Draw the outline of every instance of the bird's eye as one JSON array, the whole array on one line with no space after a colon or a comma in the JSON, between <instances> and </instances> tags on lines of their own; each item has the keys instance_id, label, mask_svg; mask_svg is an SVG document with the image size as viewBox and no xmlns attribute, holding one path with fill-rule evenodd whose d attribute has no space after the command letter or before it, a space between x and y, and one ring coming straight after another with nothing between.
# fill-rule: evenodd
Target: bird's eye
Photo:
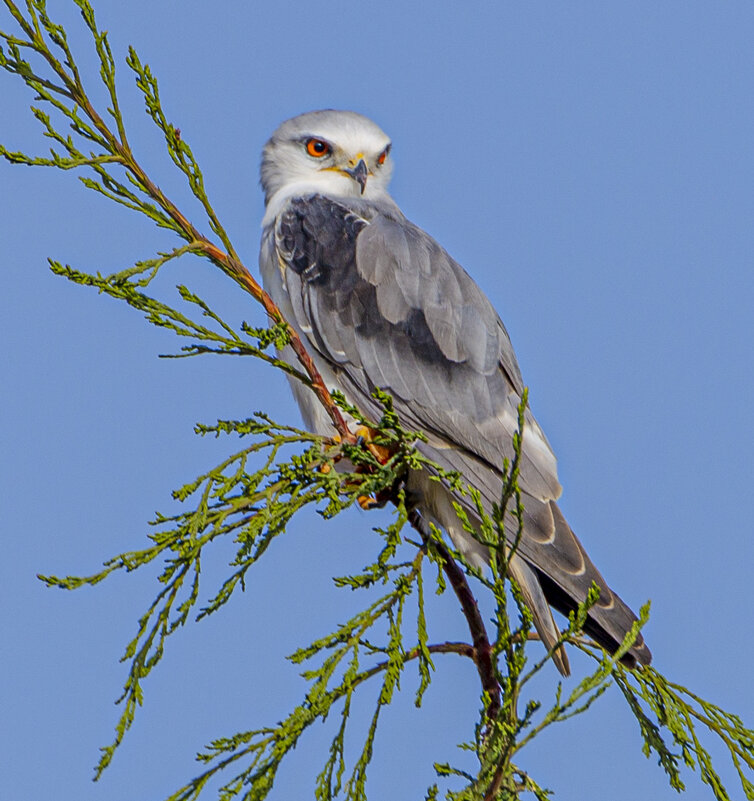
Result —
<instances>
[{"instance_id":1,"label":"bird's eye","mask_svg":"<svg viewBox=\"0 0 754 801\"><path fill-rule=\"evenodd\" d=\"M307 154L316 158L321 158L331 153L332 148L326 141L315 138L310 138L305 143Z\"/></svg>"},{"instance_id":2,"label":"bird's eye","mask_svg":"<svg viewBox=\"0 0 754 801\"><path fill-rule=\"evenodd\" d=\"M382 166L385 162L390 150L390 145L377 157L377 165Z\"/></svg>"}]
</instances>

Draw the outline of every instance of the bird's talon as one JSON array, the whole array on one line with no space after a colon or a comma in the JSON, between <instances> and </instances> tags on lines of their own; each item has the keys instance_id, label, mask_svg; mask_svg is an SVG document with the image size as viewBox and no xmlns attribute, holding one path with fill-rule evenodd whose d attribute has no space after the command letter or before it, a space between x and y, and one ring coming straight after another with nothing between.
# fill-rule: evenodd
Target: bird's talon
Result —
<instances>
[{"instance_id":1,"label":"bird's talon","mask_svg":"<svg viewBox=\"0 0 754 801\"><path fill-rule=\"evenodd\" d=\"M389 461L393 454L390 448L383 445L379 445L374 442L376 430L366 426L359 426L356 431L357 440L356 444L361 447L365 447L381 464L385 464Z\"/></svg>"},{"instance_id":2,"label":"bird's talon","mask_svg":"<svg viewBox=\"0 0 754 801\"><path fill-rule=\"evenodd\" d=\"M368 511L380 505L379 501L372 496L368 495L361 495L357 497L357 501L359 505L363 510Z\"/></svg>"}]
</instances>

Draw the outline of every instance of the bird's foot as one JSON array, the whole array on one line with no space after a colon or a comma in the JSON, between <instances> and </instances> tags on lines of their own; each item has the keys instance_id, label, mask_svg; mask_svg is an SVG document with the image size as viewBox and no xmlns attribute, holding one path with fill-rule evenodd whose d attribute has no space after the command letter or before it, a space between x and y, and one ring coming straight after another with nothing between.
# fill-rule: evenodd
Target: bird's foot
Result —
<instances>
[{"instance_id":1,"label":"bird's foot","mask_svg":"<svg viewBox=\"0 0 754 801\"><path fill-rule=\"evenodd\" d=\"M370 495L361 495L357 497L357 501L359 505L363 510L367 511L376 508L380 505L376 498Z\"/></svg>"},{"instance_id":2,"label":"bird's foot","mask_svg":"<svg viewBox=\"0 0 754 801\"><path fill-rule=\"evenodd\" d=\"M374 440L379 436L379 431L368 426L363 425L356 428L357 443L359 440L382 465L386 464L394 454L394 451L388 446L376 443Z\"/></svg>"},{"instance_id":3,"label":"bird's foot","mask_svg":"<svg viewBox=\"0 0 754 801\"><path fill-rule=\"evenodd\" d=\"M384 507L392 497L392 492L388 490L384 490L373 495L361 495L356 498L359 505L363 510L368 511L372 509Z\"/></svg>"},{"instance_id":4,"label":"bird's foot","mask_svg":"<svg viewBox=\"0 0 754 801\"><path fill-rule=\"evenodd\" d=\"M354 433L355 444L367 450L380 464L385 465L396 452L389 447L375 442L381 432L363 424L357 428ZM371 495L365 494L357 496L357 502L362 509L367 510L384 507L392 496L391 491L382 491ZM333 465L344 458L342 453L336 452L343 441L342 437L336 434L325 442L325 453L331 448L336 451L330 462L317 466L320 473L327 474L333 469ZM367 465L358 465L353 468L355 473L370 473L375 469Z\"/></svg>"}]
</instances>

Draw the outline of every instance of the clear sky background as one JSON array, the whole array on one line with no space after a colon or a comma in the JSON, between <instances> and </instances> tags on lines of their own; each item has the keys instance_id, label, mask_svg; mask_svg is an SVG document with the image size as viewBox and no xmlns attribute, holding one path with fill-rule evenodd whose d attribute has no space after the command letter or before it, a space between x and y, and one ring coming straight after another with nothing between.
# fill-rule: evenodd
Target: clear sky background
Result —
<instances>
[{"instance_id":1,"label":"clear sky background","mask_svg":"<svg viewBox=\"0 0 754 801\"><path fill-rule=\"evenodd\" d=\"M120 84L137 154L167 192L183 203L187 196L145 118L123 59L131 42L159 77L165 108L201 161L211 198L244 260L255 271L262 203L257 174L260 148L280 120L322 106L357 110L374 118L394 139L394 195L408 217L439 239L489 294L511 333L534 409L559 458L565 514L608 580L634 608L652 598L652 618L645 632L660 671L754 724L751 525L754 377L754 4L748 2L520 3L183 2L101 1L95 7L121 67ZM157 360L182 345L123 305L54 277L45 266L48 255L89 271L114 272L173 244L168 236L83 188L72 175L0 165L0 238L2 245L0 482L3 514L0 796L67 801L159 801L198 771L192 755L210 739L278 721L303 695L304 683L283 656L334 627L362 600L332 586L328 577L359 569L376 551L371 526L385 524L390 513L352 511L329 525L307 512L276 542L242 594L220 615L179 632L152 678L134 728L100 783L89 782L98 747L110 741L124 669L117 659L156 590L153 573L116 576L96 588L67 593L45 589L34 573L93 573L104 558L145 544L146 523L156 509L170 510L169 492L217 461L232 443L198 440L192 424L267 409L293 424L299 419L282 377L248 359ZM637 726L618 693L611 690L590 713L537 740L519 762L560 799L675 799L658 766L643 757ZM414 673L408 670L402 699L385 716L371 771L370 799L421 799L435 761L463 761L454 744L471 736L479 694L472 664L438 656L436 680L420 713L413 710ZM206 264L171 265L162 287L184 282L219 306L231 321L264 322L259 308ZM275 801L312 798L313 777L325 758L334 720L305 734L272 795ZM27 111L31 98L19 82L0 74L0 141L14 149L47 149ZM431 604L430 637L440 641L465 635L456 603L447 596ZM227 545L206 562L204 598L213 593L231 551ZM81 29L68 1L50 0L51 13ZM723 753L715 750L734 800L742 796ZM689 799L712 798L696 777L688 775ZM546 699L557 679L553 668L537 688ZM89 55L81 60L93 80L96 66Z\"/></svg>"}]
</instances>

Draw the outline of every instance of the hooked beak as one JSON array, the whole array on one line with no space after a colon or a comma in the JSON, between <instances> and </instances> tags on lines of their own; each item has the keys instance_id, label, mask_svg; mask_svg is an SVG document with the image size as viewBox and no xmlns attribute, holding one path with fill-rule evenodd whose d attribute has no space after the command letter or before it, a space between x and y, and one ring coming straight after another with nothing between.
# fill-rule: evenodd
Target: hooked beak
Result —
<instances>
[{"instance_id":1,"label":"hooked beak","mask_svg":"<svg viewBox=\"0 0 754 801\"><path fill-rule=\"evenodd\" d=\"M368 169L365 162L362 158L353 169L344 171L360 185L361 189L361 194L363 194L365 190L368 176Z\"/></svg>"}]
</instances>

